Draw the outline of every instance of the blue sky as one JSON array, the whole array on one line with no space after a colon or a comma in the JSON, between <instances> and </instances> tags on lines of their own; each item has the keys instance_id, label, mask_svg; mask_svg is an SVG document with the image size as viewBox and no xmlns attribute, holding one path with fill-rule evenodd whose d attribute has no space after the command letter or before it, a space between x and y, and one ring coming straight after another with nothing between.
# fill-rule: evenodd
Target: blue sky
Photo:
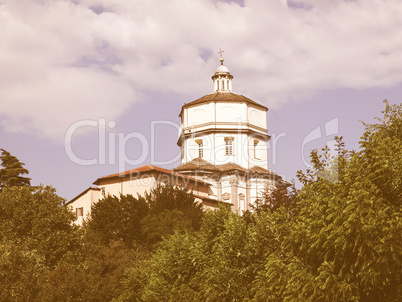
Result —
<instances>
[{"instance_id":1,"label":"blue sky","mask_svg":"<svg viewBox=\"0 0 402 302\"><path fill-rule=\"evenodd\" d=\"M322 147L333 139L334 134L344 136L348 148L356 149L364 128L359 120L370 122L382 113L384 97L391 103L401 103L402 86L402 2L395 0L371 1L312 1L216 1L212 0L174 1L61 0L57 1L1 0L0 9L0 146L19 158L30 172L33 184L52 184L61 196L70 199L88 187L99 177L117 172L123 168L118 163L123 153L131 164L123 165L127 169L147 164L172 168L178 165L177 128L181 106L212 91L212 75L219 63L218 49L224 49L225 64L234 76L233 90L269 107L268 116L268 130L272 138L269 153L269 167L289 180L295 177L296 170L304 169L310 150ZM80 122L98 125L78 127L68 144L75 155L82 159L97 159L99 164L84 165L74 162L65 150L69 130ZM106 127L105 145L99 138L99 129L104 120ZM99 149L105 150L105 160L99 157ZM119 138L128 140L119 146Z\"/></svg>"}]
</instances>

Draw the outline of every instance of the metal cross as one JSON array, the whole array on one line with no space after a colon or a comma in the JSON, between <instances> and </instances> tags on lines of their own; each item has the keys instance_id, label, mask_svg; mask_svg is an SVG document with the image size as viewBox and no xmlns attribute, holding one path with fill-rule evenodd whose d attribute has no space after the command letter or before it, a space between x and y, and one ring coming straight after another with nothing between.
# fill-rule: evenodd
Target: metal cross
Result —
<instances>
[{"instance_id":1,"label":"metal cross","mask_svg":"<svg viewBox=\"0 0 402 302\"><path fill-rule=\"evenodd\" d=\"M221 55L219 56L222 57L222 53L225 51L223 49L222 51L220 47L220 51L217 53Z\"/></svg>"}]
</instances>

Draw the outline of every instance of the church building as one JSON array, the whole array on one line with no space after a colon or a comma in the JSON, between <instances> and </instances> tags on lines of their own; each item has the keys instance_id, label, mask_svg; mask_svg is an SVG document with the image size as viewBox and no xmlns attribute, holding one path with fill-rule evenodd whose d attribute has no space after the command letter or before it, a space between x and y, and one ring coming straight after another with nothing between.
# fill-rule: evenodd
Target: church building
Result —
<instances>
[{"instance_id":1,"label":"church building","mask_svg":"<svg viewBox=\"0 0 402 302\"><path fill-rule=\"evenodd\" d=\"M177 144L181 149L181 165L171 170L149 165L137 168L120 173L98 178L93 184L97 186L89 188L68 202L78 216L78 225L90 214L92 205L108 194L112 195L129 194L136 196L150 190L158 183L170 184L180 186L192 191L198 201L203 203L206 208L217 208L221 202L231 204L233 210L240 213L249 209L249 205L256 201L266 189L271 190L277 187L286 187L290 185L278 175L268 170L268 143L267 114L268 108L242 95L232 92L232 76L221 57L219 66L212 77L213 83L213 92L182 106L180 114L181 126Z\"/></svg>"}]
</instances>

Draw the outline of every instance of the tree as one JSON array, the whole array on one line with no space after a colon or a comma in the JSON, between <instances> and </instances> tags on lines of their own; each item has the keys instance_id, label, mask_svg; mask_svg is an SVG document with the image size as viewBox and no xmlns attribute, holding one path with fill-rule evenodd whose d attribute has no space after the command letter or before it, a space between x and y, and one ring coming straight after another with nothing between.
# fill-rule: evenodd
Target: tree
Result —
<instances>
[{"instance_id":1,"label":"tree","mask_svg":"<svg viewBox=\"0 0 402 302\"><path fill-rule=\"evenodd\" d=\"M289 192L287 187L283 186L271 188L270 186L266 186L263 192L263 196L250 205L251 212L259 214L261 211L265 211L269 210L274 211L281 207L285 207L289 209L294 206L295 200L295 192L296 190L294 186L292 187L292 191ZM247 216L251 213L246 213Z\"/></svg>"},{"instance_id":2,"label":"tree","mask_svg":"<svg viewBox=\"0 0 402 302\"><path fill-rule=\"evenodd\" d=\"M6 186L15 186L30 185L30 178L21 176L30 172L22 166L26 165L20 162L16 157L11 155L10 153L3 149L0 149L2 151L2 155L0 156L1 164L3 167L3 169L0 169L0 191Z\"/></svg>"},{"instance_id":3,"label":"tree","mask_svg":"<svg viewBox=\"0 0 402 302\"><path fill-rule=\"evenodd\" d=\"M329 148L322 148L322 155L315 149L311 154L312 168L305 172L297 172L303 186L293 197L295 201L291 207L279 206L272 209L267 208L252 214L247 223L245 218L233 213L227 208L205 213L199 231L178 232L162 241L149 260L129 270L123 282L125 289L118 301L326 301L393 302L399 301L402 294L402 223L401 199L402 155L402 105L392 106L386 103L383 118L375 125L366 125L359 152L350 152L345 149L341 137L336 137L337 145L336 154L331 154Z\"/></svg>"},{"instance_id":4,"label":"tree","mask_svg":"<svg viewBox=\"0 0 402 302\"><path fill-rule=\"evenodd\" d=\"M155 214L160 213L167 210L177 210L182 212L184 216L191 220L191 223L194 229L198 229L200 225L203 215L203 207L202 203L195 201L195 198L191 191L190 193L184 188L169 185L157 184L149 193L145 192L145 197L150 208L150 213Z\"/></svg>"},{"instance_id":5,"label":"tree","mask_svg":"<svg viewBox=\"0 0 402 302\"><path fill-rule=\"evenodd\" d=\"M202 204L195 202L195 197L184 189L167 185L158 185L148 193L145 193L145 197L138 196L137 199L131 195L111 196L107 196L92 206L91 215L86 223L86 227L90 230L95 232L107 243L113 240L123 240L126 244L131 244L135 242L147 244L151 248L161 241L164 236L168 236L174 233L175 229L183 229L187 228L198 229L202 218L203 213Z\"/></svg>"},{"instance_id":6,"label":"tree","mask_svg":"<svg viewBox=\"0 0 402 302\"><path fill-rule=\"evenodd\" d=\"M64 204L65 200L57 195L54 188L47 186L45 187L41 186L33 188L28 186L5 187L0 194L0 238L6 241L18 244L23 244L29 249L37 253L44 258L43 264L48 267L53 267L68 253L73 251L81 245L81 236L77 226L72 223L77 218Z\"/></svg>"},{"instance_id":7,"label":"tree","mask_svg":"<svg viewBox=\"0 0 402 302\"><path fill-rule=\"evenodd\" d=\"M323 154L319 155L316 150L311 153L312 168L305 173L298 171L298 176L303 185L297 196L298 202L287 232L279 233L279 239L282 243L279 250L268 257L265 268L259 275L255 284L256 297L264 295L274 297L274 300L299 301L398 301L401 295L402 246L401 205L401 181L402 169L401 160L402 140L402 106L391 106L386 102L383 119L379 119L380 123L367 126L361 142L361 151L351 153L346 151L340 138L336 138L338 142L337 154L331 155L328 148L323 148Z\"/></svg>"},{"instance_id":8,"label":"tree","mask_svg":"<svg viewBox=\"0 0 402 302\"><path fill-rule=\"evenodd\" d=\"M6 186L0 193L0 294L0 301L42 301L39 296L45 284L41 282L43 276L56 269L61 262L71 260L73 263L82 243L80 230L72 223L76 218L74 213L64 206L64 199L55 194L55 188L39 186L34 188L25 185L21 186Z\"/></svg>"},{"instance_id":9,"label":"tree","mask_svg":"<svg viewBox=\"0 0 402 302\"><path fill-rule=\"evenodd\" d=\"M195 230L199 225L203 214L202 205L196 203L193 195L188 193L183 189L177 187L158 185L143 197L139 196L136 198L131 195L107 196L92 206L91 215L84 225L85 235L85 242L82 259L86 270L79 269L72 273L73 278L67 284L82 284L82 279L86 279L83 291L78 296L85 301L109 301L121 294L129 300L134 300L138 297L137 287L142 288L141 281L147 269L145 264L149 255L149 251L153 252L157 248L164 238L169 238L177 231L183 233L187 230ZM130 278L128 282L131 288L122 292L122 282L124 272L130 266Z\"/></svg>"},{"instance_id":10,"label":"tree","mask_svg":"<svg viewBox=\"0 0 402 302\"><path fill-rule=\"evenodd\" d=\"M114 240L121 240L128 245L142 241L142 235L140 221L149 214L149 207L146 201L143 197L136 198L131 195L120 195L120 197L108 195L92 206L91 215L86 222L87 229L96 233L99 238L106 244Z\"/></svg>"}]
</instances>

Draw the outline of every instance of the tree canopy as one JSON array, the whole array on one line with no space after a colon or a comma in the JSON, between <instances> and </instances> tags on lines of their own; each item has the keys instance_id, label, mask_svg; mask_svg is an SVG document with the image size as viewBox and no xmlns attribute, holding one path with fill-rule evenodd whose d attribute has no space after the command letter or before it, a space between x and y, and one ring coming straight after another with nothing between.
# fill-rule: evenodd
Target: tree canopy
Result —
<instances>
[{"instance_id":1,"label":"tree canopy","mask_svg":"<svg viewBox=\"0 0 402 302\"><path fill-rule=\"evenodd\" d=\"M205 214L199 233L176 233L165 240L141 269L129 269L125 281L125 290L118 301L368 301L399 301L402 294L401 280L402 264L401 184L402 176L402 106L392 106L385 102L384 116L375 124L365 124L366 129L360 141L361 151L351 153L345 149L341 137L337 137L337 154L331 154L329 148L324 147L321 154L315 149L311 154L312 167L305 172L299 171L297 176L304 186L293 195L294 201L283 206L263 206L246 219L225 209ZM264 205L271 205L272 197Z\"/></svg>"},{"instance_id":2,"label":"tree canopy","mask_svg":"<svg viewBox=\"0 0 402 302\"><path fill-rule=\"evenodd\" d=\"M25 164L20 162L16 157L11 155L10 153L3 149L0 149L2 153L0 157L2 169L0 169L0 191L6 186L13 186L30 185L30 178L22 176L29 173L29 171L23 167Z\"/></svg>"},{"instance_id":3,"label":"tree canopy","mask_svg":"<svg viewBox=\"0 0 402 302\"><path fill-rule=\"evenodd\" d=\"M402 235L402 105L390 105L386 102L382 117L372 124L365 124L365 130L361 138L359 151L351 152L346 149L341 137L336 137L337 147L333 155L328 147L310 152L311 168L296 173L303 187L290 194L283 190L268 192L254 207L254 211L241 215L233 212L229 206L223 206L218 210L204 212L192 194L183 189L167 186L158 186L144 196L107 196L93 206L91 216L81 229L73 225L74 215L50 187L33 188L27 185L5 186L0 193L0 301L111 301L115 302L142 301L320 301L398 302L402 294Z\"/></svg>"}]
</instances>

